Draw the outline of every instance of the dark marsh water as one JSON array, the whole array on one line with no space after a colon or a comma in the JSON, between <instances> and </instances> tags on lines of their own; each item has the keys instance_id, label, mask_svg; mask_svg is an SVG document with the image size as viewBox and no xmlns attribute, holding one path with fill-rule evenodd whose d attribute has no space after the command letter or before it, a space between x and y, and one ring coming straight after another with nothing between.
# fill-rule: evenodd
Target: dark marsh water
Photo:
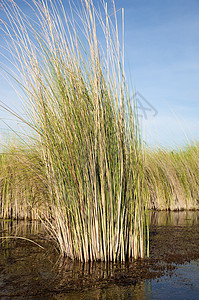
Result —
<instances>
[{"instance_id":1,"label":"dark marsh water","mask_svg":"<svg viewBox=\"0 0 199 300\"><path fill-rule=\"evenodd\" d=\"M71 261L60 257L52 242L47 239L42 225L37 222L21 222L0 221L0 237L13 236L30 238L43 246L44 250L29 241L17 239L0 239L0 299L111 299L199 299L199 212L187 212L151 212L150 216L151 220L150 233L150 258L148 259L134 261L128 264L112 264L96 263L90 264L74 263Z\"/></svg>"}]
</instances>

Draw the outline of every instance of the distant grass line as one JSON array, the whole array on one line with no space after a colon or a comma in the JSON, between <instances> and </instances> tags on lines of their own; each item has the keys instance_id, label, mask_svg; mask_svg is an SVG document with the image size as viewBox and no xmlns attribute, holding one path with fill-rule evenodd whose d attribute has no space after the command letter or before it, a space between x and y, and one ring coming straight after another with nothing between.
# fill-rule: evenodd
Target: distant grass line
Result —
<instances>
[{"instance_id":1,"label":"distant grass line","mask_svg":"<svg viewBox=\"0 0 199 300\"><path fill-rule=\"evenodd\" d=\"M0 153L0 219L28 219L32 220L37 219L41 215L41 211L45 211L48 215L48 202L47 179L45 178L43 164L35 148L27 149L23 145L19 146L19 143L15 144L15 142L10 145L9 144L1 155Z\"/></svg>"},{"instance_id":2,"label":"distant grass line","mask_svg":"<svg viewBox=\"0 0 199 300\"><path fill-rule=\"evenodd\" d=\"M164 210L190 210L199 209L199 143L193 143L193 145L189 145L181 149L170 151L172 150L159 149L157 150L147 151L146 155L145 168L146 172L145 173L148 192L150 196L149 205L149 209Z\"/></svg>"},{"instance_id":3,"label":"distant grass line","mask_svg":"<svg viewBox=\"0 0 199 300\"><path fill-rule=\"evenodd\" d=\"M197 143L174 151L162 149L147 151L145 165L145 190L144 194L148 197L148 208L158 210L195 210L199 209L199 146ZM49 205L50 198L48 194L47 181L45 177L45 169L40 157L35 150L25 150L21 147L12 145L0 155L0 219L38 219L38 217L45 218L49 217L52 211Z\"/></svg>"}]
</instances>

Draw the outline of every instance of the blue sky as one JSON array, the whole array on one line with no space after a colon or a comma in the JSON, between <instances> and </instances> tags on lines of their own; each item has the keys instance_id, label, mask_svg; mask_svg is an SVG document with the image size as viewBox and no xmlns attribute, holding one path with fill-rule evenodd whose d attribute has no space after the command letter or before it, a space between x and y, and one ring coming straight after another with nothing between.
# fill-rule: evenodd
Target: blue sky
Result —
<instances>
[{"instance_id":1,"label":"blue sky","mask_svg":"<svg viewBox=\"0 0 199 300\"><path fill-rule=\"evenodd\" d=\"M199 73L199 0L166 0L162 1L158 0L115 0L117 9L124 7L125 13L125 40L127 75L131 72L134 91L138 90L159 113L154 117L152 111L147 111L147 118L143 117L143 130L147 143L152 146L174 146L183 145L188 140L194 139L199 140ZM18 105L13 102L17 99L15 94L2 76L0 76L0 99L16 109ZM6 113L0 110L0 118L10 118ZM4 43L0 33L0 46ZM121 21L121 10L118 14L119 21ZM18 0L17 3L22 4L23 0ZM111 8L111 0L108 0L108 4ZM143 101L142 105L147 105ZM5 128L3 124L0 126ZM1 56L1 63L3 59Z\"/></svg>"},{"instance_id":2,"label":"blue sky","mask_svg":"<svg viewBox=\"0 0 199 300\"><path fill-rule=\"evenodd\" d=\"M162 1L150 0L127 0L123 1L117 0L117 6L122 5L125 9L125 33L126 49L128 57L129 65L132 75L134 86L158 111L158 115L154 117L149 112L146 120L144 118L144 125L147 136L147 142L151 145L176 146L185 143L189 139L199 139L199 81L199 1L195 0L166 0Z\"/></svg>"}]
</instances>

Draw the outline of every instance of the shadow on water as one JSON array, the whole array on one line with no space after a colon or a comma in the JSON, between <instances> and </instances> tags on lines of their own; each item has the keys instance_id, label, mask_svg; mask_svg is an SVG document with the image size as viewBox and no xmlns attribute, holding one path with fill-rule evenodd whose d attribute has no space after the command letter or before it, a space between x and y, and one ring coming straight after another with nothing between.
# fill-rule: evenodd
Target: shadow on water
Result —
<instances>
[{"instance_id":1,"label":"shadow on water","mask_svg":"<svg viewBox=\"0 0 199 300\"><path fill-rule=\"evenodd\" d=\"M23 298L34 299L146 299L165 299L165 293L170 291L175 294L175 287L172 287L172 283L176 283L176 289L180 284L180 291L192 291L193 297L198 291L196 286L198 282L194 274L198 274L199 270L199 264L197 260L199 257L199 212L182 212L150 212L151 223L150 232L150 259L137 260L127 264L114 264L96 263L84 264L61 258L55 248L52 241L47 239L42 224L37 222L13 221L0 221L0 237L13 236L20 236L29 238L41 244L45 249L43 250L29 241L17 239L4 239L0 240L0 298L7 299ZM189 292L190 299L192 299Z\"/></svg>"}]
</instances>

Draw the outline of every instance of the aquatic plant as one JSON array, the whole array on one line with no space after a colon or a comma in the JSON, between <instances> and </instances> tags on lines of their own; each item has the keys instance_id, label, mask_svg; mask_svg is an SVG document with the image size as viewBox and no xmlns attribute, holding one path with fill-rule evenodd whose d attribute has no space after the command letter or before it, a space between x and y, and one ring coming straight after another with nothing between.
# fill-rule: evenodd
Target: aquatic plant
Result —
<instances>
[{"instance_id":1,"label":"aquatic plant","mask_svg":"<svg viewBox=\"0 0 199 300\"><path fill-rule=\"evenodd\" d=\"M116 11L114 6L113 14L114 22L108 13L107 4L102 5L101 10L95 8L92 0L83 0L78 8L70 3L70 12L66 11L61 1L37 1L33 0L28 3L32 14L35 10L35 15L31 18L22 11L13 0L2 4L7 20L3 28L10 38L9 43L10 52L16 72L13 76L19 84L23 91L22 99L25 116L19 118L36 133L37 149L41 150L41 159L47 182L48 197L46 199L51 210L51 217L44 216L49 232L53 235L62 254L74 259L85 261L101 260L106 261L126 260L145 256L146 225L145 208L143 155L135 109L128 87L124 71L124 44L120 48ZM33 166L33 171L39 162L35 160Z\"/></svg>"}]
</instances>

